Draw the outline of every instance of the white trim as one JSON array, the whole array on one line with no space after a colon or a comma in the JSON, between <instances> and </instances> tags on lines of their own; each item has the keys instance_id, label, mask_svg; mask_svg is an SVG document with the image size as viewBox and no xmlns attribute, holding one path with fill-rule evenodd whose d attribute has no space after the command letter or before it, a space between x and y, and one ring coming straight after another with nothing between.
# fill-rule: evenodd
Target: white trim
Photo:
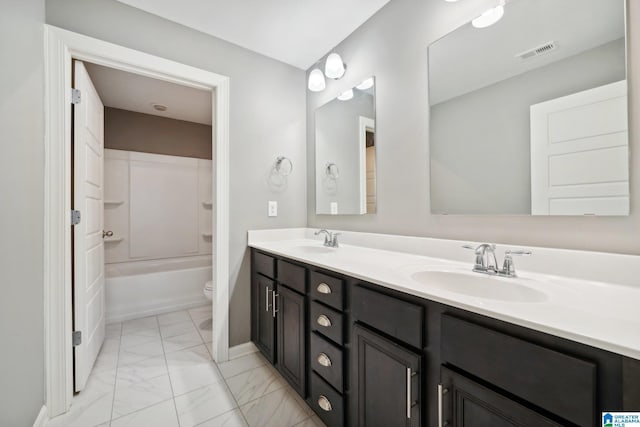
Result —
<instances>
[{"instance_id":1,"label":"white trim","mask_svg":"<svg viewBox=\"0 0 640 427\"><path fill-rule=\"evenodd\" d=\"M44 427L48 421L47 412L47 407L43 405L40 410L39 414L34 422L33 427Z\"/></svg>"},{"instance_id":2,"label":"white trim","mask_svg":"<svg viewBox=\"0 0 640 427\"><path fill-rule=\"evenodd\" d=\"M254 353L258 352L258 349L252 341L244 343L229 348L229 360L231 360L244 356Z\"/></svg>"},{"instance_id":3,"label":"white trim","mask_svg":"<svg viewBox=\"0 0 640 427\"><path fill-rule=\"evenodd\" d=\"M213 357L218 362L228 361L229 320L228 316L229 286L228 232L229 218L229 78L224 76L51 26L45 24L45 156L44 269L46 404L50 418L66 412L70 406L72 397L71 298L71 232L68 209L71 205L70 176L71 105L70 101L71 59L77 59L195 88L214 91L212 98L215 115L214 124L216 175L214 182L216 190L216 213L215 217L216 247L214 262L216 297L213 305L215 332Z\"/></svg>"},{"instance_id":4,"label":"white trim","mask_svg":"<svg viewBox=\"0 0 640 427\"><path fill-rule=\"evenodd\" d=\"M360 214L367 214L367 188L366 186L367 182L366 159L366 134L367 130L375 130L375 120L364 116L359 116L359 175L360 181L359 185L360 189Z\"/></svg>"}]
</instances>

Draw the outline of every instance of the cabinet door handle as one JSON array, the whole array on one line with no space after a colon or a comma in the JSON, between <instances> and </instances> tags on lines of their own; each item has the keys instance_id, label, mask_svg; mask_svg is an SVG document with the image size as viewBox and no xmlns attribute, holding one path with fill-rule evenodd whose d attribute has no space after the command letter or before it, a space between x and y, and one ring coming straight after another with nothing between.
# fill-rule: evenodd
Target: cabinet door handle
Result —
<instances>
[{"instance_id":1,"label":"cabinet door handle","mask_svg":"<svg viewBox=\"0 0 640 427\"><path fill-rule=\"evenodd\" d=\"M331 294L332 292L331 287L327 284L323 282L317 285L317 291L322 294Z\"/></svg>"},{"instance_id":2,"label":"cabinet door handle","mask_svg":"<svg viewBox=\"0 0 640 427\"><path fill-rule=\"evenodd\" d=\"M326 396L322 395L320 395L318 399L318 404L322 410L329 412L332 411L332 406L329 400Z\"/></svg>"},{"instance_id":3,"label":"cabinet door handle","mask_svg":"<svg viewBox=\"0 0 640 427\"><path fill-rule=\"evenodd\" d=\"M407 412L407 419L411 419L411 409L412 405L411 392L411 385L412 371L410 367L407 368L406 377L406 390L407 408L406 406Z\"/></svg>"},{"instance_id":4,"label":"cabinet door handle","mask_svg":"<svg viewBox=\"0 0 640 427\"><path fill-rule=\"evenodd\" d=\"M270 307L269 300L269 294L270 290L268 286L267 286L265 290L265 311L268 312Z\"/></svg>"},{"instance_id":5,"label":"cabinet door handle","mask_svg":"<svg viewBox=\"0 0 640 427\"><path fill-rule=\"evenodd\" d=\"M449 389L445 388L444 388L442 384L438 384L438 427L445 427L449 425L449 423L448 422L443 420L443 395L447 393Z\"/></svg>"},{"instance_id":6,"label":"cabinet door handle","mask_svg":"<svg viewBox=\"0 0 640 427\"><path fill-rule=\"evenodd\" d=\"M275 318L278 311L276 308L276 298L280 295L274 291L272 291L272 309L273 307L272 313L272 317Z\"/></svg>"},{"instance_id":7,"label":"cabinet door handle","mask_svg":"<svg viewBox=\"0 0 640 427\"><path fill-rule=\"evenodd\" d=\"M321 326L325 327L329 327L332 326L331 320L325 315L324 314L320 314L317 319L317 323Z\"/></svg>"},{"instance_id":8,"label":"cabinet door handle","mask_svg":"<svg viewBox=\"0 0 640 427\"><path fill-rule=\"evenodd\" d=\"M331 360L328 355L322 352L318 355L317 359L318 363L323 366L328 367L332 366L332 364Z\"/></svg>"}]
</instances>

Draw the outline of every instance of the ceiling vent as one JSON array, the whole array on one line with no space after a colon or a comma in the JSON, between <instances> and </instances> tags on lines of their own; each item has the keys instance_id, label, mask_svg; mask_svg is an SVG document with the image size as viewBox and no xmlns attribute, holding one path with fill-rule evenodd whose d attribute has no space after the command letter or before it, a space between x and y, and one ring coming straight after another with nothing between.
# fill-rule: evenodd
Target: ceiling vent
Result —
<instances>
[{"instance_id":1,"label":"ceiling vent","mask_svg":"<svg viewBox=\"0 0 640 427\"><path fill-rule=\"evenodd\" d=\"M546 54L556 49L557 45L553 40L544 44L528 50L520 53L516 55L516 57L524 60Z\"/></svg>"}]
</instances>

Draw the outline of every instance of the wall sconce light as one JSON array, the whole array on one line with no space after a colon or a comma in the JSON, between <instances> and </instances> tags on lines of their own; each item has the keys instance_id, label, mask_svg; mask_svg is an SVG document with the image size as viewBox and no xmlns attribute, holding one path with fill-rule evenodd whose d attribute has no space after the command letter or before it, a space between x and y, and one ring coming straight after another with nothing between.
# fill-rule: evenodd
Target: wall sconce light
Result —
<instances>
[{"instance_id":1,"label":"wall sconce light","mask_svg":"<svg viewBox=\"0 0 640 427\"><path fill-rule=\"evenodd\" d=\"M503 17L504 13L505 0L500 0L499 5L493 8L491 8L482 13L479 17L475 18L472 22L473 27L478 28L485 28L490 26L496 23Z\"/></svg>"},{"instance_id":2,"label":"wall sconce light","mask_svg":"<svg viewBox=\"0 0 640 427\"><path fill-rule=\"evenodd\" d=\"M325 74L328 78L335 79L340 79L344 75L346 70L346 66L343 61L340 55L334 52L329 55L326 60L325 67Z\"/></svg>"},{"instance_id":3,"label":"wall sconce light","mask_svg":"<svg viewBox=\"0 0 640 427\"><path fill-rule=\"evenodd\" d=\"M354 94L352 89L349 89L337 97L338 100L345 101L349 100L353 98Z\"/></svg>"},{"instance_id":4,"label":"wall sconce light","mask_svg":"<svg viewBox=\"0 0 640 427\"><path fill-rule=\"evenodd\" d=\"M346 71L346 65L339 54L334 52L327 57L325 63L324 72L318 67L315 68L310 72L308 80L308 88L310 91L317 92L323 91L326 87L325 77L337 80L343 77Z\"/></svg>"},{"instance_id":5,"label":"wall sconce light","mask_svg":"<svg viewBox=\"0 0 640 427\"><path fill-rule=\"evenodd\" d=\"M308 88L310 91L317 92L323 91L325 89L326 85L324 76L322 72L319 68L314 68L311 72L309 76L308 84Z\"/></svg>"}]
</instances>

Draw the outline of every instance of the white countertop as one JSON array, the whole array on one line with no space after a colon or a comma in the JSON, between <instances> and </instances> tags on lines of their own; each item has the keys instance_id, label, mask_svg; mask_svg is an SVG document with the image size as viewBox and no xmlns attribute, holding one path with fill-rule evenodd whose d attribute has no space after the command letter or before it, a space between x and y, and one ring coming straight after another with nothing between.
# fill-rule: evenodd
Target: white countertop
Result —
<instances>
[{"instance_id":1,"label":"white countertop","mask_svg":"<svg viewBox=\"0 0 640 427\"><path fill-rule=\"evenodd\" d=\"M265 235L258 232L249 238L251 247L346 275L406 293L592 346L640 360L640 287L587 280L520 270L517 278L498 278L470 272L473 261L473 253L468 253L469 263L404 252L344 244L335 249L324 249L321 240L304 238L304 233L283 233L280 240L271 235L261 240ZM411 275L425 271L446 271L476 277L489 279L477 286L524 286L533 290L538 297L526 302L514 302L493 298L473 296L451 291L442 284L432 284L437 278L425 283L415 280Z\"/></svg>"}]
</instances>

